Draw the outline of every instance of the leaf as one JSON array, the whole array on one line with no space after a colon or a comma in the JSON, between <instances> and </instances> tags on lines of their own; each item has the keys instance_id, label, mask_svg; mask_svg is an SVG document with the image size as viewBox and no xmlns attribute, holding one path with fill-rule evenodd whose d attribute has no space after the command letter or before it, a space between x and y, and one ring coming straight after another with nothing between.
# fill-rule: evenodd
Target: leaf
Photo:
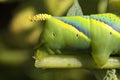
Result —
<instances>
[{"instance_id":1,"label":"leaf","mask_svg":"<svg viewBox=\"0 0 120 80\"><path fill-rule=\"evenodd\" d=\"M49 14L56 16L61 16L65 14L72 4L73 4L74 0L43 0L44 2L45 7Z\"/></svg>"},{"instance_id":2,"label":"leaf","mask_svg":"<svg viewBox=\"0 0 120 80\"><path fill-rule=\"evenodd\" d=\"M82 10L79 4L78 0L74 0L74 2L72 6L68 11L67 16L82 16L83 14Z\"/></svg>"},{"instance_id":3,"label":"leaf","mask_svg":"<svg viewBox=\"0 0 120 80\"><path fill-rule=\"evenodd\" d=\"M98 12L101 13L105 13L107 9L108 5L108 0L100 0L98 4Z\"/></svg>"}]
</instances>

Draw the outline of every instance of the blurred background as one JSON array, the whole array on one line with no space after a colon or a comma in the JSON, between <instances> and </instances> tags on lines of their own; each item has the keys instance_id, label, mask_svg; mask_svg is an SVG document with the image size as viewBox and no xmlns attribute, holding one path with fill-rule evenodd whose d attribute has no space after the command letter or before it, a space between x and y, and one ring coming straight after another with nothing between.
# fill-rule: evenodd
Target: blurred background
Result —
<instances>
[{"instance_id":1,"label":"blurred background","mask_svg":"<svg viewBox=\"0 0 120 80\"><path fill-rule=\"evenodd\" d=\"M42 32L42 24L40 23L33 23L29 21L29 17L40 13L47 13L56 16L65 16L70 7L73 5L74 0L0 0L0 80L96 80L95 76L89 71L85 69L39 69L35 68L34 63L34 58L33 60L34 52L35 52L34 47L37 43L40 36L41 30ZM120 10L120 0L78 0L81 7L84 15L94 14L98 13L113 12L119 12Z\"/></svg>"}]
</instances>

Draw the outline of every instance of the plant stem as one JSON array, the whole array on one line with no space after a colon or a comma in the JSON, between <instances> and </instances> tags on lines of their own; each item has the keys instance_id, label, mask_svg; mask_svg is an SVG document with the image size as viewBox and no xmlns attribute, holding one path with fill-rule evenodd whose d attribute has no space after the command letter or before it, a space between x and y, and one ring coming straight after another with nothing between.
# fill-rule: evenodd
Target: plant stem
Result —
<instances>
[{"instance_id":1,"label":"plant stem","mask_svg":"<svg viewBox=\"0 0 120 80\"><path fill-rule=\"evenodd\" d=\"M36 59L35 64L36 67L39 68L86 68L90 69L89 68L93 69L97 68L95 69L105 69L116 68L120 68L120 57L110 57L108 61L104 66L98 67L95 63L91 55L87 54L82 53L84 54L74 55L50 55L45 51L43 51L41 50L37 51L35 58Z\"/></svg>"}]
</instances>

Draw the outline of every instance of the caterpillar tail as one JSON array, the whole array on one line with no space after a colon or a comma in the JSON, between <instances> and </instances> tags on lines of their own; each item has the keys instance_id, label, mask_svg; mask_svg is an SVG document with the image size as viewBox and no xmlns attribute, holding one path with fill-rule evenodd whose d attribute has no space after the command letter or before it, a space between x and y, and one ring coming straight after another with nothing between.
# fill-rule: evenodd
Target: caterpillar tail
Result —
<instances>
[{"instance_id":1,"label":"caterpillar tail","mask_svg":"<svg viewBox=\"0 0 120 80\"><path fill-rule=\"evenodd\" d=\"M32 17L28 18L30 19L30 21L34 22L41 21L45 21L52 17L51 15L45 14L40 14L36 15Z\"/></svg>"}]
</instances>

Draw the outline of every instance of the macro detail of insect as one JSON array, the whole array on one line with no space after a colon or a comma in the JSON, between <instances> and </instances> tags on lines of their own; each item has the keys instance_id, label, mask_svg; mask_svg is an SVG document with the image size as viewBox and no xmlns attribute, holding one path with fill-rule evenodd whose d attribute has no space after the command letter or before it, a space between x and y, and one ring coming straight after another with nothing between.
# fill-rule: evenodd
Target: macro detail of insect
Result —
<instances>
[{"instance_id":1,"label":"macro detail of insect","mask_svg":"<svg viewBox=\"0 0 120 80\"><path fill-rule=\"evenodd\" d=\"M91 48L91 54L95 62L98 66L103 66L107 61L110 55L114 54L118 54L118 53L120 50L120 18L118 15L110 13L105 13L107 14L96 14L88 16L75 16L57 17L46 14L39 14L31 18L31 21L44 21L44 23L45 25L40 37L39 47L43 47L51 53L61 52L61 50L69 49L70 50L74 49L78 51L84 49L82 50Z\"/></svg>"}]
</instances>

